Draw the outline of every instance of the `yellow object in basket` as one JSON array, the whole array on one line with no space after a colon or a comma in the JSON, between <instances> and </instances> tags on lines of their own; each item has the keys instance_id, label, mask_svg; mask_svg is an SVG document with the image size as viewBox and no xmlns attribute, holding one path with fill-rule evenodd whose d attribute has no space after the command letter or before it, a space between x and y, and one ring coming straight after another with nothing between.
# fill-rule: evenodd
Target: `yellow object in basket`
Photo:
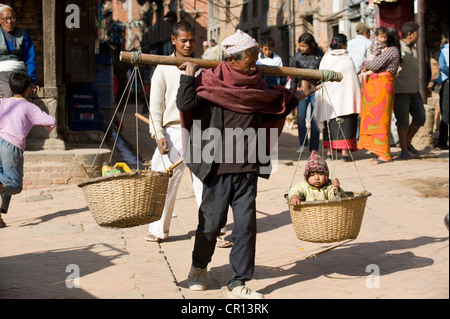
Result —
<instances>
[{"instance_id":1,"label":"yellow object in basket","mask_svg":"<svg viewBox=\"0 0 450 319\"><path fill-rule=\"evenodd\" d=\"M105 162L102 167L102 177L109 176L117 174L121 174L121 171L119 169L115 169L115 167L112 167L109 165L110 164Z\"/></svg>"},{"instance_id":2,"label":"yellow object in basket","mask_svg":"<svg viewBox=\"0 0 450 319\"><path fill-rule=\"evenodd\" d=\"M131 170L126 163L122 162L121 162L114 164L114 169L121 170L122 170L126 173L132 172L131 171Z\"/></svg>"}]
</instances>

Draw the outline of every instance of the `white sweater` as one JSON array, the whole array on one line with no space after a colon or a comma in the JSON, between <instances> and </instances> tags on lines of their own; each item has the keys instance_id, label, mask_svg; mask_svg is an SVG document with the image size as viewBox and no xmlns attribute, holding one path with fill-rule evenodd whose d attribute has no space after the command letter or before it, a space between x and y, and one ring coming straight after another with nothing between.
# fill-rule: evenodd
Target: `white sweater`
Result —
<instances>
[{"instance_id":1,"label":"white sweater","mask_svg":"<svg viewBox=\"0 0 450 319\"><path fill-rule=\"evenodd\" d=\"M180 114L176 104L176 99L180 81L180 76L185 72L180 70L175 66L158 65L155 69L151 80L150 103L150 107L149 118L150 122L149 129L152 138L158 140L165 137L165 128L170 127L181 129Z\"/></svg>"}]
</instances>

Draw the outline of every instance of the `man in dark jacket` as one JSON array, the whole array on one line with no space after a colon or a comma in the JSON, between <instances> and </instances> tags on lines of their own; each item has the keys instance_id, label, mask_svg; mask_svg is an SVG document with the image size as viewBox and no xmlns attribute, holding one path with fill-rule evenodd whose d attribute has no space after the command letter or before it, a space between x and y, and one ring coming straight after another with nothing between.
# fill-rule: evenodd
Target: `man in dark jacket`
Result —
<instances>
[{"instance_id":1,"label":"man in dark jacket","mask_svg":"<svg viewBox=\"0 0 450 319\"><path fill-rule=\"evenodd\" d=\"M215 70L204 70L198 77L193 78L198 66L191 63L186 63L179 67L187 71L180 77L180 86L177 97L177 106L181 112L182 125L189 138L184 140L187 152L192 154L185 156L188 166L204 183L202 204L199 209L199 220L192 257L192 265L188 278L189 287L193 290L206 290L207 267L213 255L217 236L226 223L228 208L233 207L234 225L232 233L233 245L230 255L233 276L227 285L230 297L248 299L262 299L263 295L253 291L244 284L253 277L255 261L256 233L256 204L257 182L259 174L268 175L269 171L264 171L260 154L264 158L271 150L266 148L266 130L271 128L275 129L277 139L284 123L284 119L299 101L316 90L308 86L294 94L285 88L269 89L257 70L256 63L258 59L259 49L256 41L239 29L235 34L224 40L222 44L226 47L226 59Z\"/></svg>"}]
</instances>

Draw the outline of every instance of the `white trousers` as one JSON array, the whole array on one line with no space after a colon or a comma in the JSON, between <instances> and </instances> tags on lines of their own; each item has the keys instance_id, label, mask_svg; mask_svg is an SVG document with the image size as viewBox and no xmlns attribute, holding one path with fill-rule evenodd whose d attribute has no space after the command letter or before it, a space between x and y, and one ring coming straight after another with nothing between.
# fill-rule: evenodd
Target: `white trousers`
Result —
<instances>
[{"instance_id":1,"label":"white trousers","mask_svg":"<svg viewBox=\"0 0 450 319\"><path fill-rule=\"evenodd\" d=\"M162 239L166 239L169 234L171 220L174 209L177 192L186 166L184 162L173 170L173 175L169 181L165 204L161 219L155 222L149 224L149 232L155 236ZM157 147L153 156L151 169L154 171L164 171L177 161L182 157L182 143L181 130L169 127L165 129L166 138L170 152L166 155L162 155ZM198 208L200 205L202 200L203 184L189 169L191 177L195 196Z\"/></svg>"}]
</instances>

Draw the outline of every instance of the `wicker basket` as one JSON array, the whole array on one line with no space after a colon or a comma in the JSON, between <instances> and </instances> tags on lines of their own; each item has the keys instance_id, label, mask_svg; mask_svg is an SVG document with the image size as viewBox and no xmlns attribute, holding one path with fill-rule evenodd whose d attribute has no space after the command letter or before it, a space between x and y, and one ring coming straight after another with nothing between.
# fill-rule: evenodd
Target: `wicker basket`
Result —
<instances>
[{"instance_id":1,"label":"wicker basket","mask_svg":"<svg viewBox=\"0 0 450 319\"><path fill-rule=\"evenodd\" d=\"M84 181L78 185L82 190L90 210L97 224L100 226L108 228L127 228L147 224L160 219L164 207L168 184L169 180L172 175L172 171L161 172L157 172L149 170L143 170L135 172L120 174L108 177L102 177L91 179Z\"/></svg>"},{"instance_id":2,"label":"wicker basket","mask_svg":"<svg viewBox=\"0 0 450 319\"><path fill-rule=\"evenodd\" d=\"M341 241L356 238L359 233L365 209L367 198L372 195L367 192L360 193L346 192L346 198L323 201L303 202L299 205L294 206L290 205L290 214L294 229L299 240L317 243L328 243Z\"/></svg>"}]
</instances>

